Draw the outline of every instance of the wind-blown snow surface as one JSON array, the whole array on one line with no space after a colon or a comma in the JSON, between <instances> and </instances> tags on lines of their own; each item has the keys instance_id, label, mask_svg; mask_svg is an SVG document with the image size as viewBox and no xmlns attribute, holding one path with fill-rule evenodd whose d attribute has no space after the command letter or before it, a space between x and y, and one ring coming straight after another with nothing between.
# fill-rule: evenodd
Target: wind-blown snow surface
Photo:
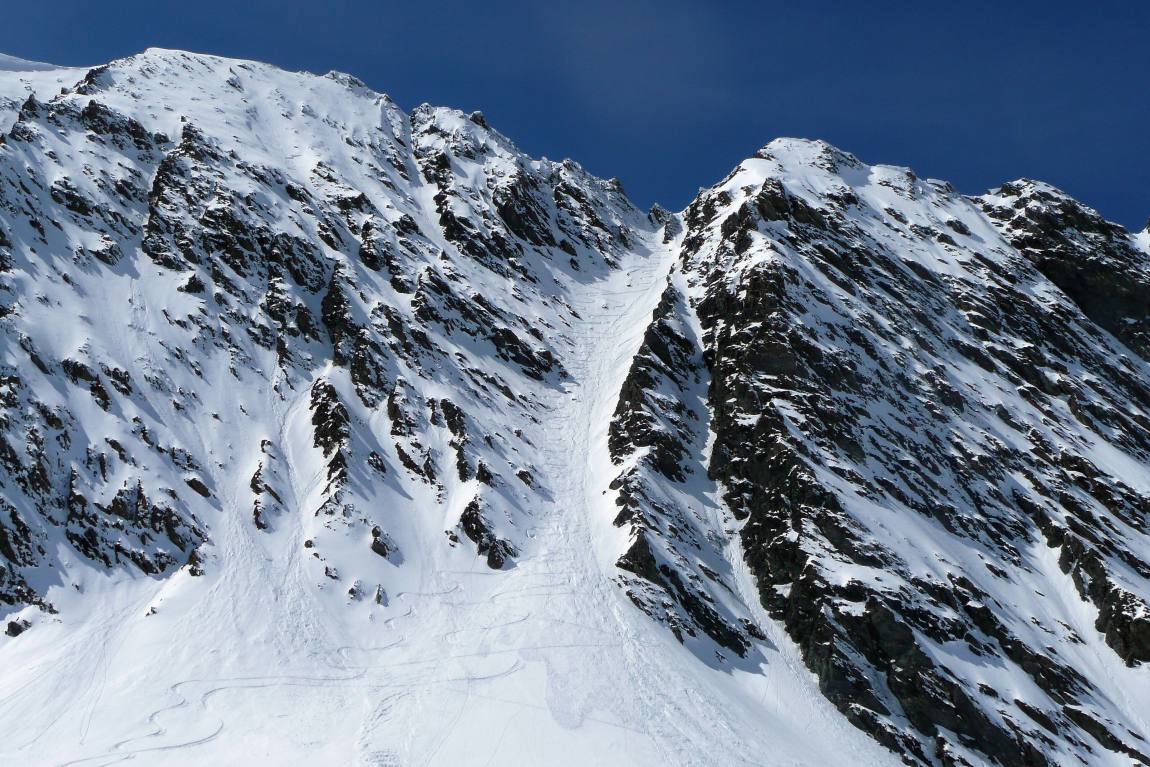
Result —
<instances>
[{"instance_id":1,"label":"wind-blown snow surface","mask_svg":"<svg viewBox=\"0 0 1150 767\"><path fill-rule=\"evenodd\" d=\"M50 64L28 61L0 53L0 128L6 131L10 128L19 107L31 94L39 98L50 98L65 88L75 84L88 69L60 67Z\"/></svg>"},{"instance_id":2,"label":"wind-blown snow surface","mask_svg":"<svg viewBox=\"0 0 1150 767\"><path fill-rule=\"evenodd\" d=\"M50 71L58 71L66 68L42 62L35 62L4 54L0 54L0 71L13 72Z\"/></svg>"},{"instance_id":3,"label":"wind-blown snow surface","mask_svg":"<svg viewBox=\"0 0 1150 767\"><path fill-rule=\"evenodd\" d=\"M776 141L679 214L636 211L617 183L589 177L576 163L529 159L476 115L423 106L409 114L349 76L286 73L266 65L153 49L90 71L0 69L5 138L0 146L0 481L0 761L35 764L471 764L880 765L923 764L1126 764L1148 750L1146 639L1147 379L1146 245L1044 185L1013 184L974 202L901 169L870 167L816 142ZM1118 281L1121 301L1091 301Z\"/></svg>"}]
</instances>

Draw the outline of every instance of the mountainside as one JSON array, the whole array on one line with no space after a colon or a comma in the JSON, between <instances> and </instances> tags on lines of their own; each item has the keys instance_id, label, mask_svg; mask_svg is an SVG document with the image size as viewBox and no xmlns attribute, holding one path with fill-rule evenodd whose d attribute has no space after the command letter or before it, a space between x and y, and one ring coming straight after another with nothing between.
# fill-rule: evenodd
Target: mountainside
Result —
<instances>
[{"instance_id":1,"label":"mountainside","mask_svg":"<svg viewBox=\"0 0 1150 767\"><path fill-rule=\"evenodd\" d=\"M420 105L409 114L350 75L287 73L263 64L155 49L86 71L0 58L0 627L0 758L26 764L194 763L375 764L1129 765L1150 760L1150 280L1150 233L1133 236L1046 184L1018 180L974 199L899 167L869 166L823 142L778 139L678 212L636 210L617 181L597 180L573 162L529 159L478 114Z\"/></svg>"}]
</instances>

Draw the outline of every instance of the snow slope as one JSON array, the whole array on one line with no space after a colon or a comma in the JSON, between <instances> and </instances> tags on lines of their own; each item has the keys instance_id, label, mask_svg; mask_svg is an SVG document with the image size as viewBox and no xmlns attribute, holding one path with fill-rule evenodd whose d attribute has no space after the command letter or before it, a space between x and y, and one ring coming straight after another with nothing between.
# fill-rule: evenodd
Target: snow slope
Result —
<instances>
[{"instance_id":1,"label":"snow slope","mask_svg":"<svg viewBox=\"0 0 1150 767\"><path fill-rule=\"evenodd\" d=\"M422 107L410 117L348 77L283 73L266 66L166 51L151 51L92 72L75 92L24 110L4 149L7 174L37 164L36 190L25 198L6 185L4 222L12 256L8 340L17 410L56 447L40 453L32 443L10 465L9 499L31 531L15 597L30 604L6 616L30 627L4 643L0 695L4 759L43 764L109 764L138 757L150 763L386 764L516 763L767 764L894 763L894 758L838 717L781 634L757 647L754 664L701 663L611 585L613 561L626 543L609 523L607 428L620 384L677 254L610 184L588 178L577 166L529 160L475 117ZM69 501L22 479L40 468L73 488ZM42 233L33 223L49 208L68 212ZM125 491L137 512L115 511ZM264 246L261 226L283 235ZM836 738L812 746L813 729ZM46 370L27 365L31 348Z\"/></svg>"},{"instance_id":2,"label":"snow slope","mask_svg":"<svg viewBox=\"0 0 1150 767\"><path fill-rule=\"evenodd\" d=\"M1048 187L1022 181L972 201L904 169L870 166L818 142L777 140L679 213L637 211L617 182L593 178L573 162L530 159L476 114L422 105L409 113L347 74L289 73L258 63L156 49L86 71L0 63L0 327L0 666L0 762L28 764L653 764L662 765L1125 764L1145 757L1147 544L1150 451L1145 244Z\"/></svg>"},{"instance_id":3,"label":"snow slope","mask_svg":"<svg viewBox=\"0 0 1150 767\"><path fill-rule=\"evenodd\" d=\"M55 65L42 62L35 62L22 59L5 54L0 54L0 71L15 72L44 71L58 70L62 68Z\"/></svg>"},{"instance_id":4,"label":"snow slope","mask_svg":"<svg viewBox=\"0 0 1150 767\"><path fill-rule=\"evenodd\" d=\"M62 89L76 84L88 68L68 68L40 62L32 62L0 53L0 127L6 130L10 127L19 106L30 95L35 95L39 98L50 98Z\"/></svg>"}]
</instances>

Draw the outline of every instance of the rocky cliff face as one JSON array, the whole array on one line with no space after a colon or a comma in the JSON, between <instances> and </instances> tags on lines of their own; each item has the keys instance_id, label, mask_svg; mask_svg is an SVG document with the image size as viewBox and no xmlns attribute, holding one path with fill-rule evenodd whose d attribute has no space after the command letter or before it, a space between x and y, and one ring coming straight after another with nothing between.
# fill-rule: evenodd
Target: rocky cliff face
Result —
<instances>
[{"instance_id":1,"label":"rocky cliff face","mask_svg":"<svg viewBox=\"0 0 1150 767\"><path fill-rule=\"evenodd\" d=\"M646 343L657 359L702 353L710 378L707 399L714 438L707 468L721 486L764 606L799 645L822 690L850 720L914 763L1065 764L1076 757L1090 764L1106 749L1146 762L1146 747L1126 701L1079 650L1086 641L1067 619L1069 597L1084 600L1098 610L1092 629L1128 667L1149 660L1146 538L1149 370L1143 344L1147 255L1126 232L1044 185L1021 181L974 200L903 169L872 167L818 142L779 140L769 145L687 208L680 266L692 300L678 314L697 314L700 336L687 343L667 316L656 316ZM619 422L621 430L651 408L667 419L655 437L640 434L653 469L668 480L682 479L664 469L693 444L678 431L675 417L691 399L672 397L670 404L631 407ZM655 401L663 390L639 359L630 379ZM676 519L651 501L649 512L666 521ZM666 368L691 371L684 361Z\"/></svg>"},{"instance_id":2,"label":"rocky cliff face","mask_svg":"<svg viewBox=\"0 0 1150 767\"><path fill-rule=\"evenodd\" d=\"M194 598L231 616L205 652L250 633L231 613L241 604L302 626L342 625L324 653L368 653L364 626L399 626L404 640L470 642L458 616L484 603L474 656L519 636L537 641L505 650L587 692L585 707L672 747L672 763L769 763L754 727L794 744L796 759L826 764L810 734L789 736L783 710L817 689L842 717L910 765L1150 764L1144 713L1150 645L1150 244L1046 185L1021 180L974 199L901 168L868 165L819 141L775 140L679 213L636 211L617 182L594 179L574 163L529 159L479 115L423 106L409 114L350 76L290 74L252 63L157 50L87 71L15 68L0 73L0 108L12 116L0 149L0 599L9 638L0 651L49 658L89 615L135 615ZM730 691L736 677L772 685L779 710ZM567 667L556 659L563 646L598 659ZM854 736L841 735L835 759L858 759ZM796 666L780 683L788 646L817 680ZM417 739L406 746L413 761L438 752ZM304 641L291 630L270 644L282 650ZM35 737L12 752L47 757ZM156 690L186 684L155 673Z\"/></svg>"}]
</instances>

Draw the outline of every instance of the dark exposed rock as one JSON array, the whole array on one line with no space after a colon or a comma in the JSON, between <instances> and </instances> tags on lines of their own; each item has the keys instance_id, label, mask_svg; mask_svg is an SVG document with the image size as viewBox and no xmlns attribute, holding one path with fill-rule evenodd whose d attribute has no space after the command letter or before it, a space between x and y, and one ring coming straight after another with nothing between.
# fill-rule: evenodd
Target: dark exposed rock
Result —
<instances>
[{"instance_id":1,"label":"dark exposed rock","mask_svg":"<svg viewBox=\"0 0 1150 767\"><path fill-rule=\"evenodd\" d=\"M1126 230L1105 220L1095 212L1048 185L1026 179L1001 186L979 200L990 219L1031 262L1078 305L1086 316L1124 342L1145 359L1150 360L1150 272L1145 253L1136 247Z\"/></svg>"},{"instance_id":2,"label":"dark exposed rock","mask_svg":"<svg viewBox=\"0 0 1150 767\"><path fill-rule=\"evenodd\" d=\"M702 474L701 466L692 469L684 464L689 454L697 461L704 447L698 427L703 417L691 407L696 385L700 385L702 363L693 338L682 320L686 299L671 285L666 286L623 385L609 429L608 446L612 460L618 465L636 453L641 456L639 467L623 471L612 483L620 510L614 524L632 529L631 543L615 565L646 582L629 588L628 595L646 613L666 623L680 640L701 633L741 657L746 654L750 644L740 627L754 624L723 605L721 590L731 590L720 575L697 563L707 537L689 510L661 501L660 484L666 482L683 483L691 472Z\"/></svg>"},{"instance_id":3,"label":"dark exposed rock","mask_svg":"<svg viewBox=\"0 0 1150 767\"><path fill-rule=\"evenodd\" d=\"M476 544L478 555L486 555L486 560L489 567L497 570L502 569L518 555L518 550L512 543L495 535L488 520L483 515L479 499L476 498L469 502L460 519L460 527L466 536Z\"/></svg>"},{"instance_id":4,"label":"dark exposed rock","mask_svg":"<svg viewBox=\"0 0 1150 767\"><path fill-rule=\"evenodd\" d=\"M333 272L321 304L321 319L328 332L333 350L333 359L337 365L346 365L350 357L349 340L358 334L359 326L352 314L352 308L343 279L338 269Z\"/></svg>"},{"instance_id":5,"label":"dark exposed rock","mask_svg":"<svg viewBox=\"0 0 1150 767\"><path fill-rule=\"evenodd\" d=\"M1077 706L1065 706L1062 711L1069 719L1089 734L1105 748L1111 751L1129 756L1143 764L1150 765L1150 758L1144 753L1126 743L1111 732L1108 726Z\"/></svg>"},{"instance_id":6,"label":"dark exposed rock","mask_svg":"<svg viewBox=\"0 0 1150 767\"><path fill-rule=\"evenodd\" d=\"M201 479L193 476L186 479L185 482L190 488L202 497L207 498L211 497L211 492Z\"/></svg>"},{"instance_id":7,"label":"dark exposed rock","mask_svg":"<svg viewBox=\"0 0 1150 767\"><path fill-rule=\"evenodd\" d=\"M386 559L392 559L397 556L398 552L396 545L386 533L378 526L374 526L371 531L371 540L370 549L377 555Z\"/></svg>"},{"instance_id":8,"label":"dark exposed rock","mask_svg":"<svg viewBox=\"0 0 1150 767\"><path fill-rule=\"evenodd\" d=\"M1135 283L1105 310L1090 303L1112 294L1115 282L1144 269L1126 234L1061 203L1062 214L1022 224L1056 202L1031 203L1023 191L1005 189L999 198L1024 197L1008 212L993 195L980 202L1027 258L1000 256L970 262L977 283L942 278L915 255L920 247L958 247L957 241L888 207L875 215L907 227L896 241L844 213L866 203L856 194L827 194L825 207L770 177L740 191L705 192L687 209L683 259L702 283L697 313L702 326L714 439L709 470L722 483L726 505L742 520L743 549L765 607L783 622L827 696L856 724L915 764L961 763L949 739L1002 765L1053 764L1047 752L1008 720L985 714L980 696L934 647L959 641L977 655L995 655L1030 678L1046 697L1046 711L1091 700L1093 684L1032 636L1035 629L991 596L1010 569L962 572L950 564L947 580L913 578L905 552L889 547L875 520L860 512L859 499L892 513L922 515L942 535L985 547L996 561L1026 568L1021 554L1040 529L1084 597L1099 607L1098 629L1127 663L1143 661L1145 603L1114 583L1113 569L1140 573L1146 566L1127 542L1113 536L1114 521L1144 531L1145 502L1121 481L1074 453L1059 456L1040 437L1032 416L1010 411L994 415L1030 443L1026 452L983 431L983 406L956 374L941 342L972 331L983 347L965 346L985 377L1002 376L1049 424L1057 398L1075 398L1081 387L1061 373L1079 366L1092 370L1086 399L1145 403L1150 390L1127 375L1069 313L1039 305L1023 292L1038 270L1058 284L1057 262L1085 272L1066 273L1066 281L1091 294L1090 300L1075 298L1084 313L1137 349L1141 307ZM1071 423L1104 423L1129 449L1150 454L1150 432L1111 408L1094 414L1071 411ZM1028 700L1017 711L1062 739L1065 729ZM811 154L827 171L855 161L823 146ZM949 443L933 435L945 423L981 424ZM832 573L844 565L877 577L844 585ZM892 176L879 182L916 195L919 181ZM941 222L958 236L972 237L972 227L953 216ZM764 244L789 256L742 263L763 252ZM1026 472L1027 492L1010 479L1010 471ZM625 388L619 408L639 397ZM656 387L641 378L638 392Z\"/></svg>"},{"instance_id":9,"label":"dark exposed rock","mask_svg":"<svg viewBox=\"0 0 1150 767\"><path fill-rule=\"evenodd\" d=\"M314 444L323 451L325 457L329 457L346 443L350 434L349 415L339 398L338 391L328 382L320 379L312 386L311 395L312 423L315 428Z\"/></svg>"}]
</instances>

